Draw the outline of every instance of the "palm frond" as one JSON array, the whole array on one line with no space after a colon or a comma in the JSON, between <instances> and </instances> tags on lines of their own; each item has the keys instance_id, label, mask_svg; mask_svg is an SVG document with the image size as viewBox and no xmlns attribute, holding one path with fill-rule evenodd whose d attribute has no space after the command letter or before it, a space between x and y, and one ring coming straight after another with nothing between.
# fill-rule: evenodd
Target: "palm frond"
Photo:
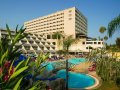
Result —
<instances>
[{"instance_id":1,"label":"palm frond","mask_svg":"<svg viewBox=\"0 0 120 90\"><path fill-rule=\"evenodd\" d=\"M115 33L114 32L120 29L120 15L118 16L111 21L108 25L108 33L109 37L113 37L111 36Z\"/></svg>"}]
</instances>

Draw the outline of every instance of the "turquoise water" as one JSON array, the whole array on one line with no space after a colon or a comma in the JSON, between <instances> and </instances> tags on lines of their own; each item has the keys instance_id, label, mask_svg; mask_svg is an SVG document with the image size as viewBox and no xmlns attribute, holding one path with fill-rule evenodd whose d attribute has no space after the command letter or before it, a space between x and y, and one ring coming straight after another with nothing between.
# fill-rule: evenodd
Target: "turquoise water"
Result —
<instances>
[{"instance_id":1,"label":"turquoise water","mask_svg":"<svg viewBox=\"0 0 120 90\"><path fill-rule=\"evenodd\" d=\"M82 62L85 62L86 61L85 58L73 58L67 61L72 64L78 64ZM56 68L53 67L53 64L57 63L55 62L51 62L47 63L46 69L50 71ZM58 61L58 63L59 63L59 62Z\"/></svg>"},{"instance_id":2,"label":"turquoise water","mask_svg":"<svg viewBox=\"0 0 120 90\"><path fill-rule=\"evenodd\" d=\"M76 73L72 72L69 72L69 76L68 87L71 88L83 88L88 87L94 85L95 81L93 78L85 74ZM85 58L74 58L67 61L70 63L73 64L78 64L86 61ZM66 79L66 70L64 69L60 70L59 70L56 75L57 78L61 78ZM54 68L55 70L54 65L56 62L50 62L48 63L47 64L46 69L49 71L54 70ZM58 64L59 66L59 62L57 62Z\"/></svg>"},{"instance_id":3,"label":"turquoise water","mask_svg":"<svg viewBox=\"0 0 120 90\"><path fill-rule=\"evenodd\" d=\"M91 86L95 84L95 80L91 77L85 74L76 73L72 72L69 72L69 77L68 81L69 79L68 83L68 87L71 88L85 88ZM56 77L58 78L62 78L66 79L66 70L63 69L63 70L58 71Z\"/></svg>"},{"instance_id":4,"label":"turquoise water","mask_svg":"<svg viewBox=\"0 0 120 90\"><path fill-rule=\"evenodd\" d=\"M73 58L67 61L73 64L78 64L82 62L85 62L86 61L85 58Z\"/></svg>"}]
</instances>

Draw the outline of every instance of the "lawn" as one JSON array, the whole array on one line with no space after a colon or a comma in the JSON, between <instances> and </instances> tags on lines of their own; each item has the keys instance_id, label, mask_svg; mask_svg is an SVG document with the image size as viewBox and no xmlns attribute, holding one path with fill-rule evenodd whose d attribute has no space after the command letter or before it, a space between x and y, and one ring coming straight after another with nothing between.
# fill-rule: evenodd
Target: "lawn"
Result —
<instances>
[{"instance_id":1,"label":"lawn","mask_svg":"<svg viewBox=\"0 0 120 90\"><path fill-rule=\"evenodd\" d=\"M114 82L103 82L101 86L97 89L95 90L120 90L120 88L118 88Z\"/></svg>"}]
</instances>

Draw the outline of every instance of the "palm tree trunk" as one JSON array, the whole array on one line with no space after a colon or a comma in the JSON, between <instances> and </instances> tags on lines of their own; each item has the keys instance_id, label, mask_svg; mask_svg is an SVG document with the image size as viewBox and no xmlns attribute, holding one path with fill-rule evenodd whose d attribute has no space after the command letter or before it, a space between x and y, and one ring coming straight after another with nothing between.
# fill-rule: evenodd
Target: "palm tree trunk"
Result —
<instances>
[{"instance_id":1,"label":"palm tree trunk","mask_svg":"<svg viewBox=\"0 0 120 90\"><path fill-rule=\"evenodd\" d=\"M68 59L66 59L66 90L68 90L68 77L69 79L68 72Z\"/></svg>"}]
</instances>

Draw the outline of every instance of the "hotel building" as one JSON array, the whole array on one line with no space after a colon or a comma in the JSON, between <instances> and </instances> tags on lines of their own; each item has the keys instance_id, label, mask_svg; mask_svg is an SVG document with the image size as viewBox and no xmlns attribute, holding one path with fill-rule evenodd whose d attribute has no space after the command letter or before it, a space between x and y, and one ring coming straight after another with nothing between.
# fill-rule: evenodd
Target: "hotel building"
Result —
<instances>
[{"instance_id":1,"label":"hotel building","mask_svg":"<svg viewBox=\"0 0 120 90\"><path fill-rule=\"evenodd\" d=\"M20 44L21 44L21 49L22 49L24 53L33 53L37 54L41 52L42 51L47 52L54 53L58 50L59 50L57 43L57 40L53 37L53 33L58 32L60 32L66 35L73 35L74 38L80 38L80 41L76 44L72 45L70 48L70 52L89 52L91 48L100 48L104 47L104 45L103 41L93 41L93 40L88 38L87 35L87 19L79 10L74 7L72 8L66 9L62 11L59 11L55 13L45 16L35 19L28 21L24 23L24 27L26 28L26 32L24 33L29 33L28 36L19 42L17 43ZM8 35L7 34L6 30L1 29L0 32L0 37L6 35ZM13 36L15 32L13 31L11 31L13 34Z\"/></svg>"},{"instance_id":2,"label":"hotel building","mask_svg":"<svg viewBox=\"0 0 120 90\"><path fill-rule=\"evenodd\" d=\"M24 25L26 29L26 32L41 34L48 34L56 32L62 32L67 35L73 35L74 38L75 36L76 38L77 34L82 34L87 35L87 19L79 10L74 7L72 8L66 9L62 11L59 11L55 13L45 16L35 19L25 22Z\"/></svg>"}]
</instances>

